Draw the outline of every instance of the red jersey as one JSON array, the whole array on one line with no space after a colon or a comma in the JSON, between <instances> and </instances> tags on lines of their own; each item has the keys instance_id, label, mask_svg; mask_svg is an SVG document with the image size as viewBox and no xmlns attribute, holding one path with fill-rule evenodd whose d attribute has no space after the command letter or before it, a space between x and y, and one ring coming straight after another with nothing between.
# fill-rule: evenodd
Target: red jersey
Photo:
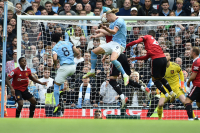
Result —
<instances>
[{"instance_id":1,"label":"red jersey","mask_svg":"<svg viewBox=\"0 0 200 133\"><path fill-rule=\"evenodd\" d=\"M137 60L145 60L151 57L152 59L153 61L153 59L165 57L165 56L162 49L159 45L157 41L150 35L145 35L145 36L140 38L137 40L133 41L126 45L126 47L128 47L132 46L141 42L144 42L145 48L146 52L147 50L147 54L146 56L138 57L134 58Z\"/></svg>"},{"instance_id":2,"label":"red jersey","mask_svg":"<svg viewBox=\"0 0 200 133\"><path fill-rule=\"evenodd\" d=\"M13 78L12 85L12 86L15 90L19 90L23 92L27 89L29 81L29 77L31 74L31 70L28 68L27 68L24 70L19 67L17 67L17 68L11 71L8 75L10 78Z\"/></svg>"},{"instance_id":3,"label":"red jersey","mask_svg":"<svg viewBox=\"0 0 200 133\"><path fill-rule=\"evenodd\" d=\"M192 65L192 72L197 73L196 77L192 82L194 87L195 86L200 87L200 58L196 58L198 59L195 59Z\"/></svg>"}]
</instances>

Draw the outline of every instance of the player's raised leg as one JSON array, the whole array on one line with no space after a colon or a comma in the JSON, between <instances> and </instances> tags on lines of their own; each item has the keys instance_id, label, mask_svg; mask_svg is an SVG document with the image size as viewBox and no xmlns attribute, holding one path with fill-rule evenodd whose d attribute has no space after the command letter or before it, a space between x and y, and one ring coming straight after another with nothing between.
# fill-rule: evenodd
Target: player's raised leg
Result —
<instances>
[{"instance_id":1,"label":"player's raised leg","mask_svg":"<svg viewBox=\"0 0 200 133\"><path fill-rule=\"evenodd\" d=\"M54 107L54 112L52 113L57 113L61 108L61 106L59 104L59 95L60 95L59 91L64 88L63 84L60 84L56 82L54 82L54 94L56 105L55 109Z\"/></svg>"}]
</instances>

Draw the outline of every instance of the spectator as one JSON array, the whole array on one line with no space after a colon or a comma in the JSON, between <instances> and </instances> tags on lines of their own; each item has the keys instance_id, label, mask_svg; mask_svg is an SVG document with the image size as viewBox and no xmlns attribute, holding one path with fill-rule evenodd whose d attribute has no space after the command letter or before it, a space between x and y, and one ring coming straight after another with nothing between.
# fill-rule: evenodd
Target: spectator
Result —
<instances>
[{"instance_id":1,"label":"spectator","mask_svg":"<svg viewBox=\"0 0 200 133\"><path fill-rule=\"evenodd\" d=\"M71 0L67 1L69 2L71 6L71 11L72 9L75 13L76 11L76 4L77 6L76 0Z\"/></svg>"},{"instance_id":2,"label":"spectator","mask_svg":"<svg viewBox=\"0 0 200 133\"><path fill-rule=\"evenodd\" d=\"M33 64L32 66L32 59L34 56L32 54L30 45L29 47L28 45L25 49L25 56L28 68L32 68Z\"/></svg>"},{"instance_id":3,"label":"spectator","mask_svg":"<svg viewBox=\"0 0 200 133\"><path fill-rule=\"evenodd\" d=\"M137 62L135 68L135 72L136 70L139 74L139 79L141 79L144 83L148 83L148 82L150 78L149 71L148 72L148 67L145 65L144 60L137 60Z\"/></svg>"},{"instance_id":4,"label":"spectator","mask_svg":"<svg viewBox=\"0 0 200 133\"><path fill-rule=\"evenodd\" d=\"M191 69L192 65L191 64L187 64L185 69L189 76L190 76L191 72L192 72Z\"/></svg>"},{"instance_id":5,"label":"spectator","mask_svg":"<svg viewBox=\"0 0 200 133\"><path fill-rule=\"evenodd\" d=\"M50 15L54 15L55 13L52 9L52 3L48 1L45 3L45 8L47 11L49 16Z\"/></svg>"},{"instance_id":6,"label":"spectator","mask_svg":"<svg viewBox=\"0 0 200 133\"><path fill-rule=\"evenodd\" d=\"M162 47L163 52L170 50L169 49L165 43L166 42L161 42L160 44L159 42L161 49Z\"/></svg>"},{"instance_id":7,"label":"spectator","mask_svg":"<svg viewBox=\"0 0 200 133\"><path fill-rule=\"evenodd\" d=\"M30 46L29 37L27 33L24 33L22 37L22 45L24 45L26 47Z\"/></svg>"},{"instance_id":8,"label":"spectator","mask_svg":"<svg viewBox=\"0 0 200 133\"><path fill-rule=\"evenodd\" d=\"M30 8L33 5L26 0L22 0L18 2L22 5L22 9L21 10L22 12L25 12L26 9L29 7L30 9L29 10L32 10L32 8ZM17 12L17 9L16 12ZM17 5L17 4L16 4ZM27 11L28 11L28 10Z\"/></svg>"},{"instance_id":9,"label":"spectator","mask_svg":"<svg viewBox=\"0 0 200 133\"><path fill-rule=\"evenodd\" d=\"M196 37L198 38L195 38L195 41L194 46L200 47L198 46L200 46L200 38Z\"/></svg>"},{"instance_id":10,"label":"spectator","mask_svg":"<svg viewBox=\"0 0 200 133\"><path fill-rule=\"evenodd\" d=\"M14 36L11 46L8 47L6 51L7 51L7 54L11 57L13 55L13 51L16 50L17 50L17 38L15 37Z\"/></svg>"},{"instance_id":11,"label":"spectator","mask_svg":"<svg viewBox=\"0 0 200 133\"><path fill-rule=\"evenodd\" d=\"M84 83L81 84L79 89L77 89L77 91L75 95L76 98L75 98L77 102L77 106L75 107L79 108L82 108L82 106L91 106L89 105L97 103L95 101L96 92L95 94L96 89L90 85L92 84L89 83L90 79L88 78L84 79L82 79L82 82Z\"/></svg>"},{"instance_id":12,"label":"spectator","mask_svg":"<svg viewBox=\"0 0 200 133\"><path fill-rule=\"evenodd\" d=\"M53 60L52 56L48 56L47 59L47 63L48 64L44 65L50 68L51 77L54 79L55 79L56 71L54 67L53 66Z\"/></svg>"},{"instance_id":13,"label":"spectator","mask_svg":"<svg viewBox=\"0 0 200 133\"><path fill-rule=\"evenodd\" d=\"M7 0L7 2L9 6L7 8L8 10L12 10L14 13L14 7L12 2L10 2L10 0L9 1ZM4 1L6 0L1 0L0 5L0 6L4 8ZM4 10L4 9L3 8L3 10Z\"/></svg>"},{"instance_id":14,"label":"spectator","mask_svg":"<svg viewBox=\"0 0 200 133\"><path fill-rule=\"evenodd\" d=\"M150 0L145 0L145 3L143 7L138 10L138 16L149 16L152 11L155 10L152 6L152 1Z\"/></svg>"},{"instance_id":15,"label":"spectator","mask_svg":"<svg viewBox=\"0 0 200 133\"><path fill-rule=\"evenodd\" d=\"M88 51L97 47L101 44L100 41L100 39L98 38L93 38L93 42L91 46L91 44L89 45L88 43L87 51Z\"/></svg>"},{"instance_id":16,"label":"spectator","mask_svg":"<svg viewBox=\"0 0 200 133\"><path fill-rule=\"evenodd\" d=\"M129 0L125 0L124 3L124 7L119 9L119 12L115 14L118 16L131 16L130 11L131 13L131 1Z\"/></svg>"},{"instance_id":17,"label":"spectator","mask_svg":"<svg viewBox=\"0 0 200 133\"><path fill-rule=\"evenodd\" d=\"M4 21L2 20L4 17L4 13L3 15L4 10L3 12L3 7L0 7L0 20Z\"/></svg>"},{"instance_id":18,"label":"spectator","mask_svg":"<svg viewBox=\"0 0 200 133\"><path fill-rule=\"evenodd\" d=\"M39 103L41 105L45 105L45 93L47 93L47 89L52 86L53 86L53 83L54 79L50 77L50 68L46 67L44 69L44 74L43 78L39 79L40 82L47 82L47 85L46 86L38 84L36 84L36 88L37 88L39 92L39 98L40 96L39 100L40 98Z\"/></svg>"},{"instance_id":19,"label":"spectator","mask_svg":"<svg viewBox=\"0 0 200 133\"><path fill-rule=\"evenodd\" d=\"M74 61L76 65L81 62L85 60L84 59L82 56L82 51L79 47L78 49L80 53L79 52L79 56L78 54L74 59Z\"/></svg>"},{"instance_id":20,"label":"spectator","mask_svg":"<svg viewBox=\"0 0 200 133\"><path fill-rule=\"evenodd\" d=\"M193 63L191 59L190 58L190 54L191 50L185 50L184 56L182 57L183 61L183 65L185 69L187 65L190 64L191 65Z\"/></svg>"},{"instance_id":21,"label":"spectator","mask_svg":"<svg viewBox=\"0 0 200 133\"><path fill-rule=\"evenodd\" d=\"M63 11L63 7L59 4L59 0L52 0L52 9L55 13L59 14L62 9Z\"/></svg>"},{"instance_id":22,"label":"spectator","mask_svg":"<svg viewBox=\"0 0 200 133\"><path fill-rule=\"evenodd\" d=\"M177 34L175 30L175 25L171 25L169 28L169 41L172 42L173 47L175 44L174 39Z\"/></svg>"},{"instance_id":23,"label":"spectator","mask_svg":"<svg viewBox=\"0 0 200 133\"><path fill-rule=\"evenodd\" d=\"M200 7L198 2L194 2L193 6L192 6L194 10L194 12L198 15L196 16L200 16L200 12L199 14Z\"/></svg>"},{"instance_id":24,"label":"spectator","mask_svg":"<svg viewBox=\"0 0 200 133\"><path fill-rule=\"evenodd\" d=\"M28 32L29 40L31 45L35 45L36 47L37 41L40 41L42 38L41 34L42 36L42 34L39 30L39 24L35 22L32 22L31 27L32 28L27 31Z\"/></svg>"},{"instance_id":25,"label":"spectator","mask_svg":"<svg viewBox=\"0 0 200 133\"><path fill-rule=\"evenodd\" d=\"M11 18L13 18L14 14L12 10L8 10L7 19L8 24L9 23Z\"/></svg>"},{"instance_id":26,"label":"spectator","mask_svg":"<svg viewBox=\"0 0 200 133\"><path fill-rule=\"evenodd\" d=\"M72 32L72 36L70 36L71 41L72 41L75 46L79 46L80 44L80 37L84 35L84 33L82 29L80 28L82 27L76 26L76 28L74 28L74 32Z\"/></svg>"},{"instance_id":27,"label":"spectator","mask_svg":"<svg viewBox=\"0 0 200 133\"><path fill-rule=\"evenodd\" d=\"M163 10L159 12L159 16L169 16L169 14L171 10L169 8L169 4L168 0L163 0L162 3L162 5L161 5L163 9Z\"/></svg>"},{"instance_id":28,"label":"spectator","mask_svg":"<svg viewBox=\"0 0 200 133\"><path fill-rule=\"evenodd\" d=\"M137 16L138 14L138 9L136 7L132 7L130 12L131 16Z\"/></svg>"},{"instance_id":29,"label":"spectator","mask_svg":"<svg viewBox=\"0 0 200 133\"><path fill-rule=\"evenodd\" d=\"M37 72L36 73L39 79L43 77L44 68L44 64L42 63L40 63L37 69Z\"/></svg>"},{"instance_id":30,"label":"spectator","mask_svg":"<svg viewBox=\"0 0 200 133\"><path fill-rule=\"evenodd\" d=\"M22 13L22 4L21 3L17 3L15 7L16 9L15 8L16 11L13 17L16 19L17 19L17 15L24 15L24 13ZM0 12L0 14L1 14L1 13Z\"/></svg>"},{"instance_id":31,"label":"spectator","mask_svg":"<svg viewBox=\"0 0 200 133\"><path fill-rule=\"evenodd\" d=\"M178 56L175 60L175 64L176 62L180 67L183 71L184 69L183 65L184 67L182 59L179 57Z\"/></svg>"},{"instance_id":32,"label":"spectator","mask_svg":"<svg viewBox=\"0 0 200 133\"><path fill-rule=\"evenodd\" d=\"M87 31L88 33L88 27L86 26L87 22L87 20L79 20L79 23L81 23L81 25L79 25L84 32L85 36L89 35L88 34ZM80 14L78 15L82 16L86 16L87 15L85 10L80 11Z\"/></svg>"},{"instance_id":33,"label":"spectator","mask_svg":"<svg viewBox=\"0 0 200 133\"><path fill-rule=\"evenodd\" d=\"M191 90L193 86L192 82L190 82L190 87L187 86L188 77L188 73L186 71L182 71L184 76L184 85L187 93L189 93Z\"/></svg>"},{"instance_id":34,"label":"spectator","mask_svg":"<svg viewBox=\"0 0 200 133\"><path fill-rule=\"evenodd\" d=\"M31 69L31 73L36 73L39 66L39 61L38 57L35 57L35 55L32 59L32 63L33 67Z\"/></svg>"},{"instance_id":35,"label":"spectator","mask_svg":"<svg viewBox=\"0 0 200 133\"><path fill-rule=\"evenodd\" d=\"M8 35L7 42L10 42L11 43L13 39L13 38L17 35L13 33L13 29L11 24L7 24L7 33Z\"/></svg>"},{"instance_id":36,"label":"spectator","mask_svg":"<svg viewBox=\"0 0 200 133\"><path fill-rule=\"evenodd\" d=\"M42 0L35 0L35 2L32 2L32 6L27 7L24 12L28 12L30 10L34 10L33 7L33 3L37 3L38 8L36 9L40 11L43 9L44 9L44 7L40 5L40 1ZM35 5L34 9L36 7ZM22 5L23 5L23 4L22 3Z\"/></svg>"},{"instance_id":37,"label":"spectator","mask_svg":"<svg viewBox=\"0 0 200 133\"><path fill-rule=\"evenodd\" d=\"M12 56L13 60L9 61L6 62L6 73L8 74L13 70L16 68L17 68L17 50L14 50Z\"/></svg>"},{"instance_id":38,"label":"spectator","mask_svg":"<svg viewBox=\"0 0 200 133\"><path fill-rule=\"evenodd\" d=\"M110 8L111 10L116 7L113 6L113 0L105 0L105 5L103 6Z\"/></svg>"},{"instance_id":39,"label":"spectator","mask_svg":"<svg viewBox=\"0 0 200 133\"><path fill-rule=\"evenodd\" d=\"M199 39L200 37L200 26L198 26L197 29L196 34L198 37Z\"/></svg>"},{"instance_id":40,"label":"spectator","mask_svg":"<svg viewBox=\"0 0 200 133\"><path fill-rule=\"evenodd\" d=\"M82 36L80 38L80 45L76 47L80 48L83 52L84 53L87 51L87 47L88 45L86 37Z\"/></svg>"},{"instance_id":41,"label":"spectator","mask_svg":"<svg viewBox=\"0 0 200 133\"><path fill-rule=\"evenodd\" d=\"M52 46L46 46L45 48L45 52L49 55L51 56L52 54Z\"/></svg>"},{"instance_id":42,"label":"spectator","mask_svg":"<svg viewBox=\"0 0 200 133\"><path fill-rule=\"evenodd\" d=\"M191 50L192 48L192 44L190 42L186 42L185 45L185 50Z\"/></svg>"},{"instance_id":43,"label":"spectator","mask_svg":"<svg viewBox=\"0 0 200 133\"><path fill-rule=\"evenodd\" d=\"M81 3L77 3L76 6L76 14L79 15L81 13L79 12L83 10L83 7Z\"/></svg>"},{"instance_id":44,"label":"spectator","mask_svg":"<svg viewBox=\"0 0 200 133\"><path fill-rule=\"evenodd\" d=\"M186 14L184 10L182 10L183 6L183 0L177 0L176 3L177 10L175 11L175 15L178 16L186 16Z\"/></svg>"},{"instance_id":45,"label":"spectator","mask_svg":"<svg viewBox=\"0 0 200 133\"><path fill-rule=\"evenodd\" d=\"M84 9L86 4L90 4L92 9L90 10L93 11L95 7L95 1L93 0L82 0L83 9Z\"/></svg>"},{"instance_id":46,"label":"spectator","mask_svg":"<svg viewBox=\"0 0 200 133\"><path fill-rule=\"evenodd\" d=\"M175 41L175 45L171 50L170 48L170 53L172 60L175 60L176 57L181 57L179 56L185 52L184 46L183 48L182 40L180 36L176 36L174 39Z\"/></svg>"},{"instance_id":47,"label":"spectator","mask_svg":"<svg viewBox=\"0 0 200 133\"><path fill-rule=\"evenodd\" d=\"M11 18L9 23L11 24L13 31L12 29L13 34L17 35L15 34L17 34L16 23L17 25L16 20L15 18Z\"/></svg>"},{"instance_id":48,"label":"spectator","mask_svg":"<svg viewBox=\"0 0 200 133\"><path fill-rule=\"evenodd\" d=\"M133 0L132 3L132 7L136 7L137 9L138 10L143 7L139 4L140 0Z\"/></svg>"},{"instance_id":49,"label":"spectator","mask_svg":"<svg viewBox=\"0 0 200 133\"><path fill-rule=\"evenodd\" d=\"M94 14L95 13L91 11L91 5L90 4L86 4L84 9L86 12L87 16L93 16Z\"/></svg>"},{"instance_id":50,"label":"spectator","mask_svg":"<svg viewBox=\"0 0 200 133\"><path fill-rule=\"evenodd\" d=\"M59 12L59 15L65 15L70 12L72 15L76 15L76 14L72 9L71 11L71 7L70 3L65 3L64 6L64 10Z\"/></svg>"},{"instance_id":51,"label":"spectator","mask_svg":"<svg viewBox=\"0 0 200 133\"><path fill-rule=\"evenodd\" d=\"M42 9L41 11L41 15L48 15L48 13L46 9Z\"/></svg>"},{"instance_id":52,"label":"spectator","mask_svg":"<svg viewBox=\"0 0 200 133\"><path fill-rule=\"evenodd\" d=\"M131 94L132 95L130 100L131 102L131 106L142 106L146 105L147 102L146 99L145 93L139 88L134 87ZM139 77L140 77L139 73L136 71L132 73L131 74L131 79L136 82L145 87L146 88L145 82L144 84L142 81Z\"/></svg>"},{"instance_id":53,"label":"spectator","mask_svg":"<svg viewBox=\"0 0 200 133\"><path fill-rule=\"evenodd\" d=\"M83 70L83 67L90 63L90 53L88 52L83 53L84 55L84 61L81 62L77 64L76 73L80 73L81 70Z\"/></svg>"},{"instance_id":54,"label":"spectator","mask_svg":"<svg viewBox=\"0 0 200 133\"><path fill-rule=\"evenodd\" d=\"M120 8L118 9L123 8L123 5L125 0L117 0L117 8Z\"/></svg>"},{"instance_id":55,"label":"spectator","mask_svg":"<svg viewBox=\"0 0 200 133\"><path fill-rule=\"evenodd\" d=\"M118 94L117 93L109 83L109 81L107 80L105 81L101 84L100 90L100 94L102 97L102 101L100 101L100 104L103 104L105 106L116 105L118 101L118 100L115 99L115 98ZM109 78L110 77L106 78L109 79Z\"/></svg>"},{"instance_id":56,"label":"spectator","mask_svg":"<svg viewBox=\"0 0 200 133\"><path fill-rule=\"evenodd\" d=\"M2 60L3 54L3 49L4 48L0 47L0 63L2 63L2 62L3 58ZM6 62L12 60L12 58L8 56L7 52L6 54Z\"/></svg>"},{"instance_id":57,"label":"spectator","mask_svg":"<svg viewBox=\"0 0 200 133\"><path fill-rule=\"evenodd\" d=\"M103 6L103 4L102 0L96 0L96 8L99 8L100 10L100 15L101 15L109 10L112 10L110 8ZM95 16L97 16L96 13ZM94 12L95 12L95 11L94 10Z\"/></svg>"},{"instance_id":58,"label":"spectator","mask_svg":"<svg viewBox=\"0 0 200 133\"><path fill-rule=\"evenodd\" d=\"M199 36L195 35L195 25L193 24L189 24L188 28L189 32L190 30L191 38L194 39Z\"/></svg>"},{"instance_id":59,"label":"spectator","mask_svg":"<svg viewBox=\"0 0 200 133\"><path fill-rule=\"evenodd\" d=\"M195 41L193 37L192 39L192 36L190 32L191 31L185 31L182 39L183 40L183 44L186 44L188 42L192 43L194 46L194 41Z\"/></svg>"}]
</instances>

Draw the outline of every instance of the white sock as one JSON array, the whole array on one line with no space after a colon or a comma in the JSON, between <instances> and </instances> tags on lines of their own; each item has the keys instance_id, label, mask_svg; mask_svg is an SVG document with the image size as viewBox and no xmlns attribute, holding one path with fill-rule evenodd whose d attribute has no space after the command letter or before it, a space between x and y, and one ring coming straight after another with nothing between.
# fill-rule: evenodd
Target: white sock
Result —
<instances>
[{"instance_id":1,"label":"white sock","mask_svg":"<svg viewBox=\"0 0 200 133\"><path fill-rule=\"evenodd\" d=\"M169 96L167 92L165 95L165 97L168 97Z\"/></svg>"},{"instance_id":2,"label":"white sock","mask_svg":"<svg viewBox=\"0 0 200 133\"><path fill-rule=\"evenodd\" d=\"M170 94L171 96L173 93L173 91L171 91Z\"/></svg>"},{"instance_id":3,"label":"white sock","mask_svg":"<svg viewBox=\"0 0 200 133\"><path fill-rule=\"evenodd\" d=\"M141 86L141 90L145 92L146 87L145 89L145 87Z\"/></svg>"},{"instance_id":4,"label":"white sock","mask_svg":"<svg viewBox=\"0 0 200 133\"><path fill-rule=\"evenodd\" d=\"M95 73L95 69L91 69L90 71L91 73Z\"/></svg>"},{"instance_id":5,"label":"white sock","mask_svg":"<svg viewBox=\"0 0 200 133\"><path fill-rule=\"evenodd\" d=\"M122 101L124 98L124 94L121 94L120 97Z\"/></svg>"},{"instance_id":6,"label":"white sock","mask_svg":"<svg viewBox=\"0 0 200 133\"><path fill-rule=\"evenodd\" d=\"M126 74L127 73L123 74L123 77L129 76Z\"/></svg>"}]
</instances>

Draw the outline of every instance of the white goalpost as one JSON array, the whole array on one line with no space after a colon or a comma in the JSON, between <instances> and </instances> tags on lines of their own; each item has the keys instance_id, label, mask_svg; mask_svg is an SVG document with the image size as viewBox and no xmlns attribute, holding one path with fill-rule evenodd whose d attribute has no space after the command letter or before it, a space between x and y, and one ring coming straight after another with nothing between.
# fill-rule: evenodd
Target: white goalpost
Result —
<instances>
[{"instance_id":1,"label":"white goalpost","mask_svg":"<svg viewBox=\"0 0 200 133\"><path fill-rule=\"evenodd\" d=\"M105 103L102 99L107 96L109 98L110 91L107 90L101 95L100 89L105 79L101 78L101 74L100 76L90 80L89 82L93 85L94 83L94 90L98 90L98 94L99 99L98 103L92 102L92 104L84 106L81 108L76 108L76 106L71 103L76 104L78 100L74 98L76 94L80 93L78 89L83 81L80 79L80 75L84 72L86 68L90 68L85 63L79 72L74 75L74 80L68 79L70 86L70 90L68 94L72 94L70 91L74 91L73 95L68 96L70 97L61 98L63 103L63 111L61 114L53 116L49 116L49 118L54 117L62 116L62 118L71 118L90 119L94 117L94 113L97 109L101 110L103 118L109 118L114 119L118 118L133 119L158 119L156 108L153 111L151 116L147 117L148 111L151 105L154 101L156 96L158 96L157 101L159 98L159 94L154 91L150 100L146 100L146 95L141 91L132 87L124 87L122 84L122 88L125 93L130 99L129 103L127 105L126 109L120 110L120 103L117 95L114 97L113 91L111 95L115 100L115 104ZM162 44L162 48L169 51L172 55L172 62L176 61L177 57L181 58L185 64L180 64L180 66L183 70L189 74L189 64L185 60L188 56L186 52L190 49L185 46L190 41L186 37L187 33L196 35L191 42L191 47L200 45L195 39L200 38L200 25L198 25L200 21L200 17L166 17L144 16L118 16L125 20L127 24L127 40L132 41L139 38L141 36L147 34L148 30L155 30L157 34L157 41ZM54 30L59 24L59 28L61 24L62 26L64 36L67 35L70 39L71 30L66 31L66 27L69 28L68 25L75 25L80 27L83 26L87 26L87 29L82 28L84 32L85 38L87 38L87 44L89 43L88 38L91 32L91 26L99 26L100 16L50 16L28 15L18 15L17 18L17 58L19 59L22 55L26 57L26 48L22 49L23 35L25 34L29 35L29 33L23 32L22 27L26 27L26 30L31 30L31 25L29 28L25 26L25 21L29 21L31 23L36 23L38 24L42 22L45 23L45 28L49 27L50 22L55 24ZM187 114L185 110L183 105L178 101L172 105L168 104L164 107L163 114L163 119L187 119ZM131 62L130 66L132 71L132 73L136 70L139 74L140 79L147 87L151 88L152 86L150 81L151 77L150 73L149 61L139 62ZM54 104L54 99L52 99L50 108L46 108L46 104L37 105L35 113L35 117L40 118L48 118L47 115L48 110L52 111ZM128 57L141 56L144 49L143 43L141 44L142 48L140 49L138 45L129 49L126 53ZM175 50L173 51L176 47L177 42L176 37L180 37L181 40L185 42L181 48L184 52L177 55ZM29 107L29 104L23 106L24 107L21 113L21 117L28 117L29 111L27 107ZM104 67L100 60L97 65L100 68L97 68L99 73L103 72L108 69L105 65ZM47 41L43 39L43 38L47 38L46 33L44 37L42 32L41 40L35 38L35 44L30 44L38 47L38 41ZM193 107L195 115L200 115L200 111L194 102ZM71 98L76 100L68 102L71 104L66 105L67 98ZM190 32L189 27L193 27L195 33ZM100 43L105 42L105 38L100 39ZM171 34L171 29L175 30L175 33ZM34 56L30 56L30 63ZM94 95L94 101L98 101L95 98L97 94ZM121 80L119 76L118 81L121 84ZM133 74L130 74L134 81L134 79ZM92 23L91 21L97 21L96 23ZM92 40L92 45L96 44ZM190 89L185 86L185 90ZM73 30L74 34L75 34L75 28ZM41 49L45 49L44 45ZM45 93L45 99L47 96ZM7 106L8 108L13 106ZM52 45L51 39L50 44ZM84 69L85 65L87 67ZM186 91L185 95L188 93ZM157 28L160 26L160 29ZM34 41L34 38L31 39ZM84 21L85 23L81 23ZM85 57L84 53L82 53ZM99 86L96 84L100 84Z\"/></svg>"}]
</instances>

